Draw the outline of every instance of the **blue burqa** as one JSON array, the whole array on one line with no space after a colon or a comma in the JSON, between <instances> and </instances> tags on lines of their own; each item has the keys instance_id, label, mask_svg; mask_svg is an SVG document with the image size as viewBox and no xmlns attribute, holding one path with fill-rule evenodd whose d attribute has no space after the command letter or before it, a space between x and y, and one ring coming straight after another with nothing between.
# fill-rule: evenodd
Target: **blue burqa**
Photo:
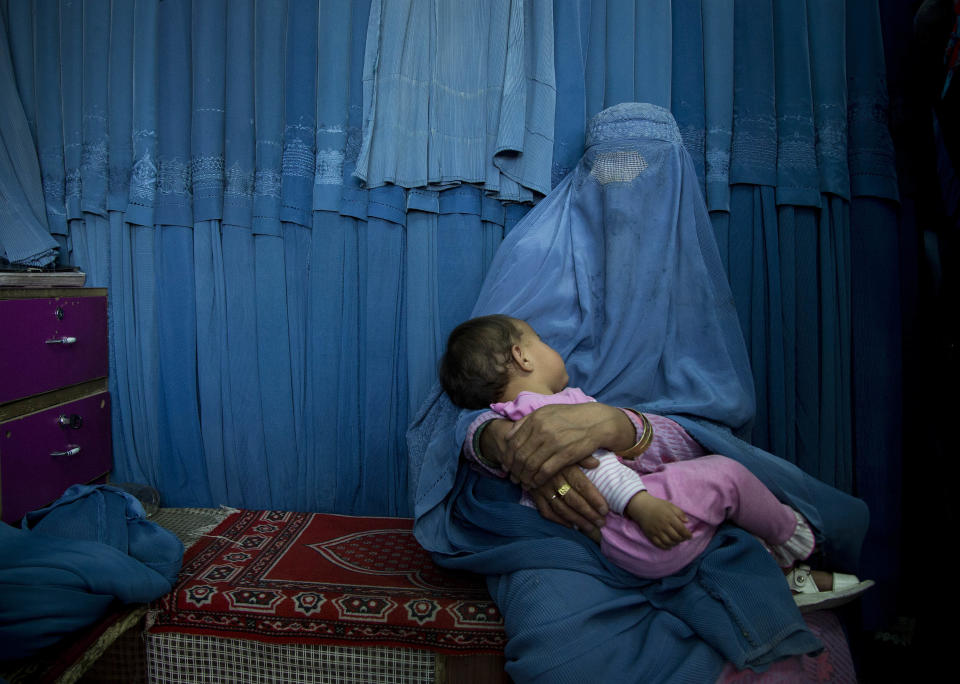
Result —
<instances>
[{"instance_id":1,"label":"blue burqa","mask_svg":"<svg viewBox=\"0 0 960 684\"><path fill-rule=\"evenodd\" d=\"M667 415L681 423L706 449L735 458L751 469L781 499L802 511L816 530L819 548L833 569L854 569L868 521L864 503L818 482L790 464L744 442L754 410L753 387L745 347L695 172L671 113L653 105L627 103L603 111L589 122L585 153L576 168L506 237L495 258L472 314L506 313L526 320L565 358L571 382L602 402ZM459 412L437 388L408 432L416 537L441 565L483 573L506 622L508 673L518 682L644 681L713 681L725 662L761 670L778 658L816 651L821 645L806 627L773 560L752 537L734 526L723 526L702 556L678 574L657 581L641 580L608 562L585 536L542 519L536 511L519 505L519 491L511 482L483 476L457 462L461 444L474 412Z\"/></svg>"},{"instance_id":2,"label":"blue burqa","mask_svg":"<svg viewBox=\"0 0 960 684\"><path fill-rule=\"evenodd\" d=\"M184 551L183 545L173 533L146 519L143 507L134 496L113 486L73 485L51 506L26 514L20 530L0 522L0 661L26 657L97 621L118 601L128 604L149 602L167 593L177 578Z\"/></svg>"}]
</instances>

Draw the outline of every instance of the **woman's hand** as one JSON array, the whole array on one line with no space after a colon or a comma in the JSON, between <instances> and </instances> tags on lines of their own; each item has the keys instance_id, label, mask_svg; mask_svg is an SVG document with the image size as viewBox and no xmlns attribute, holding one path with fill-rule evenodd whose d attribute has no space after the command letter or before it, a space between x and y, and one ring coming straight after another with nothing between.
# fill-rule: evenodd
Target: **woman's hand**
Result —
<instances>
[{"instance_id":1,"label":"woman's hand","mask_svg":"<svg viewBox=\"0 0 960 684\"><path fill-rule=\"evenodd\" d=\"M600 527L609 508L597 489L574 464L595 468L597 461L590 455L600 447L615 450L625 450L636 442L636 428L620 409L597 403L571 405L552 405L543 407L515 423L505 420L492 420L480 435L480 449L484 457L501 465L515 482L522 482L530 493L542 515L547 519L588 532L596 525ZM562 497L554 495L568 482L572 489Z\"/></svg>"},{"instance_id":2,"label":"woman's hand","mask_svg":"<svg viewBox=\"0 0 960 684\"><path fill-rule=\"evenodd\" d=\"M590 455L601 447L614 451L625 450L635 443L636 431L630 419L619 409L595 402L585 404L544 406L513 424L511 429L500 433L497 446L499 463L515 479L530 489L536 489L555 476L561 469L589 458L583 465L595 468L596 462ZM486 455L485 447L481 441L481 448ZM481 435L482 441L488 430Z\"/></svg>"},{"instance_id":3,"label":"woman's hand","mask_svg":"<svg viewBox=\"0 0 960 684\"><path fill-rule=\"evenodd\" d=\"M604 524L604 516L608 509L607 504L601 494L578 466L572 465L566 467L548 482L528 492L533 499L541 515L548 520L589 533Z\"/></svg>"}]
</instances>

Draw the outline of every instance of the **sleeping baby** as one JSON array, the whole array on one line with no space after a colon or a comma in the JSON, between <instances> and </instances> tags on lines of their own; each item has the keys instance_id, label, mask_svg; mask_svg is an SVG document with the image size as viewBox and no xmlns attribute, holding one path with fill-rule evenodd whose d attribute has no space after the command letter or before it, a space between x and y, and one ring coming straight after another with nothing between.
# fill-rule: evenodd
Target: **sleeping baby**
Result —
<instances>
[{"instance_id":1,"label":"sleeping baby","mask_svg":"<svg viewBox=\"0 0 960 684\"><path fill-rule=\"evenodd\" d=\"M638 429L637 445L619 455L602 449L593 454L600 465L582 470L607 501L611 510L602 529L591 535L612 562L642 578L661 578L679 571L704 551L721 523L729 520L757 537L783 569L802 609L820 608L849 601L872 585L851 575L813 571L797 562L808 559L815 546L813 531L800 513L779 501L759 479L738 462L720 455L709 455L679 424L665 417L623 409ZM580 390L566 386L569 380L563 360L526 322L503 315L490 315L467 320L452 331L440 367L440 382L454 404L467 409L489 408L499 415L516 421L547 404L575 404L595 401ZM478 454L469 454L492 475L507 476L496 464L487 462ZM554 500L568 494L570 485L565 483L553 495ZM534 503L525 491L520 502L533 507Z\"/></svg>"}]
</instances>

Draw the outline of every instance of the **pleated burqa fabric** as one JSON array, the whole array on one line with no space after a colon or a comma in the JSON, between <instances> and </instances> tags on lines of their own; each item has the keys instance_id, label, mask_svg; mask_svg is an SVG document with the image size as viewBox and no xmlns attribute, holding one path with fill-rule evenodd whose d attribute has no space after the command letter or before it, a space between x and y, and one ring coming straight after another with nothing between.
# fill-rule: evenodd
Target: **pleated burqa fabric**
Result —
<instances>
[{"instance_id":1,"label":"pleated burqa fabric","mask_svg":"<svg viewBox=\"0 0 960 684\"><path fill-rule=\"evenodd\" d=\"M34 139L17 88L18 84L12 61L5 20L0 16L0 122L0 257L10 262L34 266L47 265L57 257L57 242L51 237L44 207L40 171ZM29 76L29 83L20 84L32 96L33 78L30 74L21 74L21 83Z\"/></svg>"},{"instance_id":2,"label":"pleated burqa fabric","mask_svg":"<svg viewBox=\"0 0 960 684\"><path fill-rule=\"evenodd\" d=\"M6 92L22 101L27 133L36 137L38 209L65 258L88 271L88 283L110 288L110 386L113 397L114 478L154 485L167 505L219 505L397 515L408 511L404 433L411 409L428 393L446 334L471 308L496 246L529 205L503 203L461 177L445 192L389 186L369 189L353 175L362 142L364 57L370 14L369 0L317 4L308 0L82 2L42 1L10 7L8 31L17 87ZM511 43L511 99L532 88L538 96L513 101L508 138L520 131L528 162L509 154L494 166L503 186L526 174L539 145L546 180L530 186L548 191L553 121L552 75L551 6L541 3L512 18L528 34Z\"/></svg>"},{"instance_id":3,"label":"pleated burqa fabric","mask_svg":"<svg viewBox=\"0 0 960 684\"><path fill-rule=\"evenodd\" d=\"M851 193L850 216L850 243L853 416L853 438L856 456L854 476L858 493L873 504L873 524L867 536L862 566L876 568L878 599L864 606L865 625L880 626L887 620L896 601L901 574L902 480L889 474L902 472L905 422L895 418L901 413L898 401L891 407L890 397L904 397L901 373L903 355L901 294L902 272L901 232L898 185L894 151L885 113L890 109L880 14L876 3L869 0L848 0L846 19L846 72L848 92L849 132L848 157Z\"/></svg>"},{"instance_id":4,"label":"pleated burqa fabric","mask_svg":"<svg viewBox=\"0 0 960 684\"><path fill-rule=\"evenodd\" d=\"M389 183L409 188L465 182L476 183L499 199L524 201L549 192L556 92L554 82L553 9L551 0L488 0L466 3L450 3L437 0L374 0L371 5L364 63L362 141L355 172L371 189Z\"/></svg>"},{"instance_id":5,"label":"pleated burqa fabric","mask_svg":"<svg viewBox=\"0 0 960 684\"><path fill-rule=\"evenodd\" d=\"M878 518L866 550L870 565L896 570L896 543L884 548L880 535L899 536L899 513L885 501L899 501L897 480L884 474L898 471L900 459L899 282L895 173L886 115L887 104L878 10L875 1L735 3L731 0L671 3L673 34L670 103L696 165L700 116L691 105L702 93L704 193L750 355L758 409L751 441L830 483L865 497ZM644 65L626 60L629 50L619 51L621 69L612 72L605 43L638 15L637 2L627 1L556 3L557 43L573 53L557 58L557 84L564 106L558 107L555 164L567 172L582 136L577 125L603 106L635 98L633 73ZM649 25L636 25L630 41L639 40ZM696 54L702 54L702 84L697 84Z\"/></svg>"}]
</instances>

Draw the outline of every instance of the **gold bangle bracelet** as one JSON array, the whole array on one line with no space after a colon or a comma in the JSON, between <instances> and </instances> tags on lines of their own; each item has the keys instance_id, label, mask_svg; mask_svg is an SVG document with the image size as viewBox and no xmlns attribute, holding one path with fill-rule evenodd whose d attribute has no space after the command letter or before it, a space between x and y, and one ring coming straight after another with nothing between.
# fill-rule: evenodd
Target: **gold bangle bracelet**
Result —
<instances>
[{"instance_id":1,"label":"gold bangle bracelet","mask_svg":"<svg viewBox=\"0 0 960 684\"><path fill-rule=\"evenodd\" d=\"M615 452L617 456L628 460L632 460L644 453L652 442L654 434L653 426L644 414L634 409L621 406L622 410L628 411L639 417L643 427L643 431L638 440L635 444L626 450L619 452Z\"/></svg>"}]
</instances>

